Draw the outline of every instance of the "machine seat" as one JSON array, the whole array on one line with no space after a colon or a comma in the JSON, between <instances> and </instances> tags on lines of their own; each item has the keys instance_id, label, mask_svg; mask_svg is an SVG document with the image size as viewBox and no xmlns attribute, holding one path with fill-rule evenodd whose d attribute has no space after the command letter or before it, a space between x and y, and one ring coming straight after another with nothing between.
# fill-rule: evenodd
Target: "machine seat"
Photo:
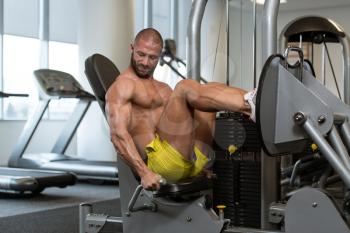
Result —
<instances>
[{"instance_id":1,"label":"machine seat","mask_svg":"<svg viewBox=\"0 0 350 233\"><path fill-rule=\"evenodd\" d=\"M162 185L160 190L156 191L153 195L155 196L153 197L171 197L176 198L191 194L199 193L199 192L213 188L212 187L212 179L208 179L207 177L203 176L199 176L197 177L191 178L175 183L171 183L164 185Z\"/></svg>"}]
</instances>

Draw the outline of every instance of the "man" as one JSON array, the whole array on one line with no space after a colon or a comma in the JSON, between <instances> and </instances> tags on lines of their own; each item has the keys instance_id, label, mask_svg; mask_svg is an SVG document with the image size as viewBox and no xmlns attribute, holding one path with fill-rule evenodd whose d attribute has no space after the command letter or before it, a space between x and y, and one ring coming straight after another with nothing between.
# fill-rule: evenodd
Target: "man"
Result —
<instances>
[{"instance_id":1,"label":"man","mask_svg":"<svg viewBox=\"0 0 350 233\"><path fill-rule=\"evenodd\" d=\"M184 80L179 82L173 91L167 84L158 81L153 78L153 73L157 65L163 46L163 41L159 32L151 28L147 28L138 33L131 47L131 58L130 65L116 80L109 89L106 95L106 109L107 117L111 130L111 140L121 156L140 178L144 188L154 190L160 187L159 181L161 177L173 182L200 174L208 161L208 155L212 139L215 121L215 113L220 110L238 111L247 114L251 114L251 107L244 99L245 91L237 88L231 87L218 83L211 83L203 85L193 80Z\"/></svg>"}]
</instances>

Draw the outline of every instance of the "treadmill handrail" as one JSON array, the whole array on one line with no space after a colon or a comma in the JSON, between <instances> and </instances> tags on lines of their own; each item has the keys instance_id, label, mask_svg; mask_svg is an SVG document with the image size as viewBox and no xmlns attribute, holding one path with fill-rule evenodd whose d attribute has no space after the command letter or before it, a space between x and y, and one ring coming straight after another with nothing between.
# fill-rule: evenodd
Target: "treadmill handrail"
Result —
<instances>
[{"instance_id":1,"label":"treadmill handrail","mask_svg":"<svg viewBox=\"0 0 350 233\"><path fill-rule=\"evenodd\" d=\"M19 138L11 154L8 165L11 167L18 167L19 161L20 160L29 144L29 143L33 136L45 112L48 107L50 100L41 100L35 110L33 115L29 117Z\"/></svg>"},{"instance_id":2,"label":"treadmill handrail","mask_svg":"<svg viewBox=\"0 0 350 233\"><path fill-rule=\"evenodd\" d=\"M72 139L75 133L91 104L91 101L93 101L96 99L90 100L92 99L80 99L76 105L73 112L67 122L64 128L60 134L56 142L51 151L51 153L64 154Z\"/></svg>"},{"instance_id":3,"label":"treadmill handrail","mask_svg":"<svg viewBox=\"0 0 350 233\"><path fill-rule=\"evenodd\" d=\"M27 97L30 95L26 94L10 93L7 93L0 91L0 98L15 97Z\"/></svg>"}]
</instances>

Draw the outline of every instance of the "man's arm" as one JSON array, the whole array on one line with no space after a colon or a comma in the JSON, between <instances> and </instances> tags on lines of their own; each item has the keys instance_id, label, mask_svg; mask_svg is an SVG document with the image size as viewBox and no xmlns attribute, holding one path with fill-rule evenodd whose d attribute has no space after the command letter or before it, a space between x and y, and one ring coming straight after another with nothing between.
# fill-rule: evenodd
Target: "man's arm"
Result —
<instances>
[{"instance_id":1,"label":"man's arm","mask_svg":"<svg viewBox=\"0 0 350 233\"><path fill-rule=\"evenodd\" d=\"M134 90L134 85L132 80L124 79L119 79L111 86L106 95L106 112L108 122L110 127L111 139L115 147L121 156L136 173L140 176L143 187L147 189L159 189L159 182L160 176L150 171L142 159L136 148L135 144L128 130L128 125L129 127L131 116L131 109L132 105L131 102Z\"/></svg>"}]
</instances>

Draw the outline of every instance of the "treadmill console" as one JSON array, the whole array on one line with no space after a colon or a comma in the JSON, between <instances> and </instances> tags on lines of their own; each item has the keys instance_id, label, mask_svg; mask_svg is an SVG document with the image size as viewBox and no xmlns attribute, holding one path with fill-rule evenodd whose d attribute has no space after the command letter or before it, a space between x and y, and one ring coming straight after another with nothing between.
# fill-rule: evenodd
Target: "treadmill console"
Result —
<instances>
[{"instance_id":1,"label":"treadmill console","mask_svg":"<svg viewBox=\"0 0 350 233\"><path fill-rule=\"evenodd\" d=\"M34 76L38 84L40 92L40 97L44 99L59 98L95 98L83 89L81 85L77 82L73 76L67 73L60 71L48 69L40 69L35 71L34 72Z\"/></svg>"}]
</instances>

